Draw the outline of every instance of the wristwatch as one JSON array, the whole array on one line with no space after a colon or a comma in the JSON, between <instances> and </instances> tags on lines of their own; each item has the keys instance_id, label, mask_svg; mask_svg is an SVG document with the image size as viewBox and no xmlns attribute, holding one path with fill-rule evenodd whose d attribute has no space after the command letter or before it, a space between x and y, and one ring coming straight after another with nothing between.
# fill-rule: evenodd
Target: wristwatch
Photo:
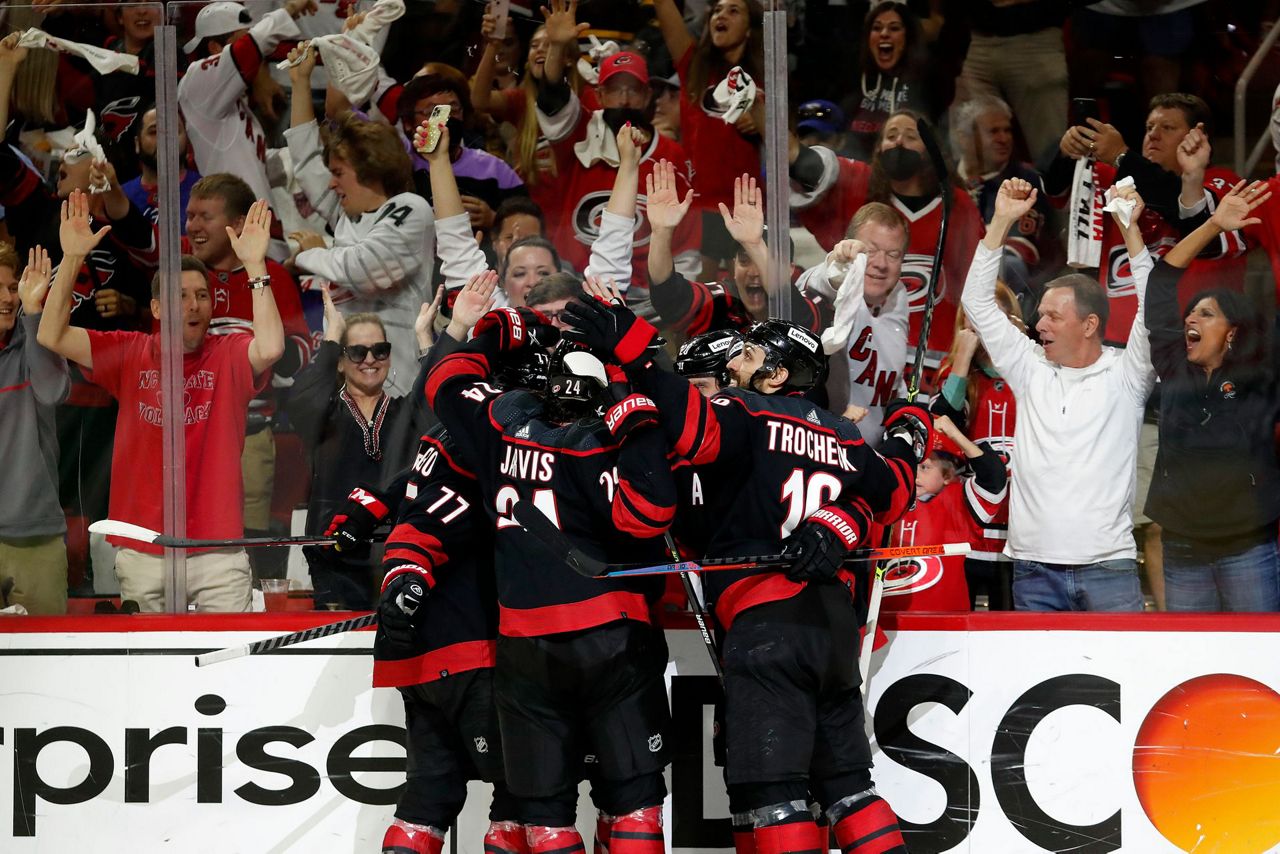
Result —
<instances>
[{"instance_id":1,"label":"wristwatch","mask_svg":"<svg viewBox=\"0 0 1280 854\"><path fill-rule=\"evenodd\" d=\"M1118 154L1113 164L1114 168L1118 170L1124 157L1125 157L1128 152L1127 149Z\"/></svg>"},{"instance_id":2,"label":"wristwatch","mask_svg":"<svg viewBox=\"0 0 1280 854\"><path fill-rule=\"evenodd\" d=\"M262 275L264 276L252 277L248 280L248 286L253 290L260 290L272 284L270 275Z\"/></svg>"}]
</instances>

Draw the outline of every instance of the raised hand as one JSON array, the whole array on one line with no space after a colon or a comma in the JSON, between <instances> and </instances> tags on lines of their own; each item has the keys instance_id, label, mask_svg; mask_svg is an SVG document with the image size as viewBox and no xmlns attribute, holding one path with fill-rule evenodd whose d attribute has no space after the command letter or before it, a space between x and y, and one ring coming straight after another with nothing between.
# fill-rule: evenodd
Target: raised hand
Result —
<instances>
[{"instance_id":1,"label":"raised hand","mask_svg":"<svg viewBox=\"0 0 1280 854\"><path fill-rule=\"evenodd\" d=\"M31 315L41 312L52 278L52 265L47 251L38 245L29 250L27 264L23 271L18 284L18 292L24 312Z\"/></svg>"},{"instance_id":2,"label":"raised hand","mask_svg":"<svg viewBox=\"0 0 1280 854\"><path fill-rule=\"evenodd\" d=\"M1114 164L1117 157L1128 149L1121 134L1114 126L1103 122L1095 118L1087 118L1087 122L1093 133L1090 146L1090 154L1099 161L1109 164Z\"/></svg>"},{"instance_id":3,"label":"raised hand","mask_svg":"<svg viewBox=\"0 0 1280 854\"><path fill-rule=\"evenodd\" d=\"M682 202L679 197L675 165L664 159L657 164L650 175L646 176L647 216L652 229L674 229L681 222L691 206L694 194L691 188Z\"/></svg>"},{"instance_id":4,"label":"raised hand","mask_svg":"<svg viewBox=\"0 0 1280 854\"><path fill-rule=\"evenodd\" d=\"M1246 187L1246 182L1242 179L1220 200L1214 213L1211 218L1212 222L1224 231L1233 231L1252 225L1260 224L1262 220L1258 217L1249 216L1255 209L1269 200L1272 195L1265 182L1257 181Z\"/></svg>"},{"instance_id":5,"label":"raised hand","mask_svg":"<svg viewBox=\"0 0 1280 854\"><path fill-rule=\"evenodd\" d=\"M551 0L549 7L542 7L541 12L544 18L547 37L551 42L566 46L576 43L590 26L588 22L576 23L576 12L579 0Z\"/></svg>"},{"instance_id":6,"label":"raised hand","mask_svg":"<svg viewBox=\"0 0 1280 854\"><path fill-rule=\"evenodd\" d=\"M288 74L293 88L310 88L310 81L317 62L318 53L309 41L304 41L299 43L288 52L287 60L291 63L297 62L288 68Z\"/></svg>"},{"instance_id":7,"label":"raised hand","mask_svg":"<svg viewBox=\"0 0 1280 854\"><path fill-rule=\"evenodd\" d=\"M334 303L328 288L324 286L322 293L324 316L324 340L333 342L340 343L346 327L345 319Z\"/></svg>"},{"instance_id":8,"label":"raised hand","mask_svg":"<svg viewBox=\"0 0 1280 854\"><path fill-rule=\"evenodd\" d=\"M316 0L287 0L283 7L290 15L294 19L304 15L315 15L318 11L318 6Z\"/></svg>"},{"instance_id":9,"label":"raised hand","mask_svg":"<svg viewBox=\"0 0 1280 854\"><path fill-rule=\"evenodd\" d=\"M234 252L243 265L264 264L270 237L270 228L272 220L272 214L267 201L260 199L253 203L245 219L239 236L231 225L225 228Z\"/></svg>"},{"instance_id":10,"label":"raised hand","mask_svg":"<svg viewBox=\"0 0 1280 854\"><path fill-rule=\"evenodd\" d=\"M0 42L0 67L6 67L13 70L24 61L30 49L18 45L21 32L13 32L3 38Z\"/></svg>"},{"instance_id":11,"label":"raised hand","mask_svg":"<svg viewBox=\"0 0 1280 854\"><path fill-rule=\"evenodd\" d=\"M641 130L632 126L628 121L619 131L616 137L616 142L619 154L619 168L625 167L634 168L638 165L645 136Z\"/></svg>"},{"instance_id":12,"label":"raised hand","mask_svg":"<svg viewBox=\"0 0 1280 854\"><path fill-rule=\"evenodd\" d=\"M445 123L438 123L434 129L429 120L423 120L414 131L413 140L414 149L420 154L433 166L438 163L448 163L450 143L449 134ZM438 141L430 151L427 150L432 133L438 130Z\"/></svg>"},{"instance_id":13,"label":"raised hand","mask_svg":"<svg viewBox=\"0 0 1280 854\"><path fill-rule=\"evenodd\" d=\"M755 245L763 240L764 214L762 195L755 178L746 173L735 179L734 196L734 206L732 214L722 202L719 206L724 223L731 236L742 246Z\"/></svg>"},{"instance_id":14,"label":"raised hand","mask_svg":"<svg viewBox=\"0 0 1280 854\"><path fill-rule=\"evenodd\" d=\"M433 299L429 302L424 302L420 308L419 312L414 324L415 337L420 351L424 351L430 348L435 340L435 324L446 288L442 285L437 287Z\"/></svg>"},{"instance_id":15,"label":"raised hand","mask_svg":"<svg viewBox=\"0 0 1280 854\"><path fill-rule=\"evenodd\" d=\"M848 238L837 242L829 254L828 263L838 263L851 264L859 254L866 253L867 247L859 240Z\"/></svg>"},{"instance_id":16,"label":"raised hand","mask_svg":"<svg viewBox=\"0 0 1280 854\"><path fill-rule=\"evenodd\" d=\"M464 330L470 330L493 306L498 281L497 274L491 270L486 271L471 277L463 286L455 299L452 314L452 321L461 325Z\"/></svg>"},{"instance_id":17,"label":"raised hand","mask_svg":"<svg viewBox=\"0 0 1280 854\"><path fill-rule=\"evenodd\" d=\"M1208 137L1203 128L1203 124L1199 124L1190 130L1179 145L1176 151L1178 165L1184 175L1188 173L1195 173L1202 176L1209 164L1212 154L1212 150Z\"/></svg>"},{"instance_id":18,"label":"raised hand","mask_svg":"<svg viewBox=\"0 0 1280 854\"><path fill-rule=\"evenodd\" d=\"M1114 211L1112 215L1118 226L1123 230L1132 230L1140 234L1139 220L1145 208L1145 203L1135 186L1116 187L1112 188L1117 197L1134 201L1134 207L1129 216L1129 223L1127 227L1121 219L1119 211Z\"/></svg>"},{"instance_id":19,"label":"raised hand","mask_svg":"<svg viewBox=\"0 0 1280 854\"><path fill-rule=\"evenodd\" d=\"M89 197L82 191L77 189L61 204L59 238L64 255L87 256L111 230L110 224L95 232L91 229L89 212Z\"/></svg>"},{"instance_id":20,"label":"raised hand","mask_svg":"<svg viewBox=\"0 0 1280 854\"><path fill-rule=\"evenodd\" d=\"M1023 217L1034 207L1038 193L1031 184L1024 179L1016 178L1009 178L1002 183L997 196L993 219L1003 219L1010 222L1015 222Z\"/></svg>"}]
</instances>

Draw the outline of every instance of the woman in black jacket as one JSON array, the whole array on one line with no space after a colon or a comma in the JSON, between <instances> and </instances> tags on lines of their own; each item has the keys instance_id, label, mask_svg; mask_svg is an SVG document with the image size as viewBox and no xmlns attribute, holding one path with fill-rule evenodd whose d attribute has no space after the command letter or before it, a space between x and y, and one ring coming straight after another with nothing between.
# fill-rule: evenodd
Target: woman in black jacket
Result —
<instances>
[{"instance_id":1,"label":"woman in black jacket","mask_svg":"<svg viewBox=\"0 0 1280 854\"><path fill-rule=\"evenodd\" d=\"M323 534L356 486L380 486L388 477L410 466L418 438L434 420L426 406L423 390L426 372L421 370L409 396L391 398L382 390L388 378L391 347L379 316L365 312L344 318L324 293L326 336L314 360L296 375L286 409L292 423L309 451L312 479L305 534L312 536ZM340 553L331 548L310 548L306 550L317 609L336 605L343 610L367 610L376 604L376 586L373 569L380 561L380 555ZM417 325L420 336L424 321L429 327L437 303L425 307Z\"/></svg>"},{"instance_id":2,"label":"woman in black jacket","mask_svg":"<svg viewBox=\"0 0 1280 854\"><path fill-rule=\"evenodd\" d=\"M1277 410L1277 373L1266 343L1262 318L1242 294L1221 288L1200 292L1180 314L1177 302L1177 280L1200 251L1225 232L1261 222L1249 213L1270 195L1240 183L1222 200L1212 217L1180 242L1157 264L1149 279L1145 308L1153 363L1161 381L1159 449L1145 513L1162 526L1167 605L1170 611L1280 611L1280 557L1277 553L1277 521L1280 517L1280 473L1273 444Z\"/></svg>"}]
</instances>

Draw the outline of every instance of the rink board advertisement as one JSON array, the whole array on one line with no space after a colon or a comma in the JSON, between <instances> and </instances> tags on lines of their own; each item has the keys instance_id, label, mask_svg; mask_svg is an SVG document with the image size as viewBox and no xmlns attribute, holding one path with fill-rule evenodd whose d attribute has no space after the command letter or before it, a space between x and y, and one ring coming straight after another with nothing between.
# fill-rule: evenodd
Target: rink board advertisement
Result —
<instances>
[{"instance_id":1,"label":"rink board advertisement","mask_svg":"<svg viewBox=\"0 0 1280 854\"><path fill-rule=\"evenodd\" d=\"M926 616L904 618L876 657L871 685L877 784L901 819L912 852L1266 852L1280 841L1280 617L1081 617L1076 621L1018 615ZM146 618L32 621L43 630L0 633L0 804L6 805L0 849L6 852L131 851L232 852L376 852L404 776L403 711L396 691L370 689L370 632L350 633L267 655L195 669L193 654L321 622L253 623L265 630L207 631L208 617L190 631L115 631L121 624ZM716 683L696 631L671 630L670 688L674 720L666 829L672 849L690 851L730 848L727 804L709 740ZM488 794L477 784L459 824L457 851L481 853ZM157 618L146 626L186 626L177 618ZM584 797L580 824L589 832L591 815Z\"/></svg>"}]
</instances>

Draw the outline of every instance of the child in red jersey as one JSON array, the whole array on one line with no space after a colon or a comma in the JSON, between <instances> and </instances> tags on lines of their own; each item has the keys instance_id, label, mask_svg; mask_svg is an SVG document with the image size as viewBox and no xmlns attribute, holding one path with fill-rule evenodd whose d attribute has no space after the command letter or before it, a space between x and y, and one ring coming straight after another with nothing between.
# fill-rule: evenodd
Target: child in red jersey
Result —
<instances>
[{"instance_id":1,"label":"child in red jersey","mask_svg":"<svg viewBox=\"0 0 1280 854\"><path fill-rule=\"evenodd\" d=\"M1004 504L1008 481L1004 460L989 446L979 446L970 441L947 416L936 417L934 449L916 468L916 503L896 525L892 540L894 546L907 546L980 540L983 527L987 525ZM895 561L885 575L883 610L888 611L964 611L970 608L963 556L936 556ZM958 463L961 456L967 459L971 473L962 475Z\"/></svg>"}]
</instances>

